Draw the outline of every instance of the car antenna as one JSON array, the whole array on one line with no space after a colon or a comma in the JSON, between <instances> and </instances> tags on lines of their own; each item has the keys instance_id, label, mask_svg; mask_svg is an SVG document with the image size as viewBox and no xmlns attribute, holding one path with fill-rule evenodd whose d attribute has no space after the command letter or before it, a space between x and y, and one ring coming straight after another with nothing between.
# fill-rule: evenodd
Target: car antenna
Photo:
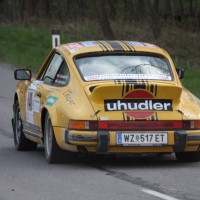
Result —
<instances>
[{"instance_id":1,"label":"car antenna","mask_svg":"<svg viewBox=\"0 0 200 200\"><path fill-rule=\"evenodd\" d=\"M95 118L93 117L97 116L97 114L102 110L98 109L100 110L97 110L94 114L90 115L91 118Z\"/></svg>"}]
</instances>

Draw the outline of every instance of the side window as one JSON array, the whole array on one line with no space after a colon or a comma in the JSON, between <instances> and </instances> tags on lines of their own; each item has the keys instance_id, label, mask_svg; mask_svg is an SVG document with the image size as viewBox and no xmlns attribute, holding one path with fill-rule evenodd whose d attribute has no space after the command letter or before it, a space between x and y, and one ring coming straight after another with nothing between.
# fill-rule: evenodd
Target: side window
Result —
<instances>
[{"instance_id":1,"label":"side window","mask_svg":"<svg viewBox=\"0 0 200 200\"><path fill-rule=\"evenodd\" d=\"M57 86L62 86L66 85L69 81L70 76L69 75L69 70L67 64L63 58L57 53L55 53L47 69L42 78L44 82L45 83Z\"/></svg>"},{"instance_id":2,"label":"side window","mask_svg":"<svg viewBox=\"0 0 200 200\"><path fill-rule=\"evenodd\" d=\"M70 76L69 75L69 70L67 65L65 61L64 60L56 76L55 80L55 84L59 85L63 86L61 85L66 85L69 81Z\"/></svg>"},{"instance_id":3,"label":"side window","mask_svg":"<svg viewBox=\"0 0 200 200\"><path fill-rule=\"evenodd\" d=\"M43 79L44 83L51 84L53 84L57 73L63 61L63 58L57 53L55 53L45 73L43 77Z\"/></svg>"}]
</instances>

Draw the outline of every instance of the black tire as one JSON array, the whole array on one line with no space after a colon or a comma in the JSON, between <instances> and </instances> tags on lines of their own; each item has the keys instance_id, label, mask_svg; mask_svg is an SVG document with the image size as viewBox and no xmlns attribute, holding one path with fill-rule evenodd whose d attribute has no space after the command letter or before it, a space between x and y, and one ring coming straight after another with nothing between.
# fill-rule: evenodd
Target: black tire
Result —
<instances>
[{"instance_id":1,"label":"black tire","mask_svg":"<svg viewBox=\"0 0 200 200\"><path fill-rule=\"evenodd\" d=\"M38 144L25 138L23 131L23 127L21 118L20 114L20 110L18 101L16 101L14 111L13 124L14 140L15 148L19 151L29 151L36 150Z\"/></svg>"},{"instance_id":2,"label":"black tire","mask_svg":"<svg viewBox=\"0 0 200 200\"><path fill-rule=\"evenodd\" d=\"M47 163L51 164L60 163L64 162L66 159L66 155L67 157L68 152L61 149L58 145L55 138L54 131L53 129L51 120L48 112L47 112L45 117L44 132L44 140L45 156Z\"/></svg>"},{"instance_id":3,"label":"black tire","mask_svg":"<svg viewBox=\"0 0 200 200\"><path fill-rule=\"evenodd\" d=\"M181 162L199 162L200 160L200 151L196 151L198 152L179 152L175 153L176 157L177 160Z\"/></svg>"}]
</instances>

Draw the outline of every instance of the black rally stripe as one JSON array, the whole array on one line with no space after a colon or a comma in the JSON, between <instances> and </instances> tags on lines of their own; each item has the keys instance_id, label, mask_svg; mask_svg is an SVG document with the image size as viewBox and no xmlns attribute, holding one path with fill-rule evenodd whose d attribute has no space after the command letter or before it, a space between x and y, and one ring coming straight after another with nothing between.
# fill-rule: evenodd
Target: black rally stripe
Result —
<instances>
[{"instance_id":1,"label":"black rally stripe","mask_svg":"<svg viewBox=\"0 0 200 200\"><path fill-rule=\"evenodd\" d=\"M126 93L129 92L129 84L126 80Z\"/></svg>"},{"instance_id":2,"label":"black rally stripe","mask_svg":"<svg viewBox=\"0 0 200 200\"><path fill-rule=\"evenodd\" d=\"M112 50L120 51L124 51L125 50L122 45L121 46L118 42L114 41L106 41L106 43L107 43L114 49Z\"/></svg>"},{"instance_id":3,"label":"black rally stripe","mask_svg":"<svg viewBox=\"0 0 200 200\"><path fill-rule=\"evenodd\" d=\"M121 80L115 79L114 81L115 85L119 85L122 84Z\"/></svg>"},{"instance_id":4,"label":"black rally stripe","mask_svg":"<svg viewBox=\"0 0 200 200\"><path fill-rule=\"evenodd\" d=\"M147 83L146 89L149 90L151 90L149 88L149 84Z\"/></svg>"},{"instance_id":5,"label":"black rally stripe","mask_svg":"<svg viewBox=\"0 0 200 200\"><path fill-rule=\"evenodd\" d=\"M146 84L135 84L134 87L134 89L146 89Z\"/></svg>"},{"instance_id":6,"label":"black rally stripe","mask_svg":"<svg viewBox=\"0 0 200 200\"><path fill-rule=\"evenodd\" d=\"M106 48L100 43L102 42L96 42L101 48L103 51L106 51Z\"/></svg>"},{"instance_id":7,"label":"black rally stripe","mask_svg":"<svg viewBox=\"0 0 200 200\"><path fill-rule=\"evenodd\" d=\"M156 120L158 120L158 115L156 111L155 116L156 114Z\"/></svg>"},{"instance_id":8,"label":"black rally stripe","mask_svg":"<svg viewBox=\"0 0 200 200\"><path fill-rule=\"evenodd\" d=\"M121 84L121 80L117 80L118 84Z\"/></svg>"},{"instance_id":9,"label":"black rally stripe","mask_svg":"<svg viewBox=\"0 0 200 200\"><path fill-rule=\"evenodd\" d=\"M145 89L147 89L147 82L144 80L141 81L143 86L144 85L145 85Z\"/></svg>"},{"instance_id":10,"label":"black rally stripe","mask_svg":"<svg viewBox=\"0 0 200 200\"><path fill-rule=\"evenodd\" d=\"M124 45L125 43L126 47L130 50L128 51L134 51L136 50L132 47L134 46L131 46L128 42L124 41L122 41Z\"/></svg>"},{"instance_id":11,"label":"black rally stripe","mask_svg":"<svg viewBox=\"0 0 200 200\"><path fill-rule=\"evenodd\" d=\"M131 117L127 115L127 121L130 121L131 118L129 118Z\"/></svg>"},{"instance_id":12,"label":"black rally stripe","mask_svg":"<svg viewBox=\"0 0 200 200\"><path fill-rule=\"evenodd\" d=\"M123 47L125 51L129 51L129 49L127 47L123 42L124 41L118 41L119 44Z\"/></svg>"},{"instance_id":13,"label":"black rally stripe","mask_svg":"<svg viewBox=\"0 0 200 200\"><path fill-rule=\"evenodd\" d=\"M157 95L157 83L155 86L155 98Z\"/></svg>"},{"instance_id":14,"label":"black rally stripe","mask_svg":"<svg viewBox=\"0 0 200 200\"><path fill-rule=\"evenodd\" d=\"M123 120L125 121L125 114L123 113L122 112L123 116Z\"/></svg>"},{"instance_id":15,"label":"black rally stripe","mask_svg":"<svg viewBox=\"0 0 200 200\"><path fill-rule=\"evenodd\" d=\"M122 92L122 98L124 96L125 84L123 81Z\"/></svg>"},{"instance_id":16,"label":"black rally stripe","mask_svg":"<svg viewBox=\"0 0 200 200\"><path fill-rule=\"evenodd\" d=\"M106 41L102 41L102 44L109 49L107 50L110 51L114 51L114 50L111 45L109 45Z\"/></svg>"},{"instance_id":17,"label":"black rally stripe","mask_svg":"<svg viewBox=\"0 0 200 200\"><path fill-rule=\"evenodd\" d=\"M104 51L111 51L111 49L110 49L105 45L103 41L99 41L97 42Z\"/></svg>"},{"instance_id":18,"label":"black rally stripe","mask_svg":"<svg viewBox=\"0 0 200 200\"><path fill-rule=\"evenodd\" d=\"M154 91L154 84L153 86L151 83L150 88L151 93L155 92Z\"/></svg>"}]
</instances>

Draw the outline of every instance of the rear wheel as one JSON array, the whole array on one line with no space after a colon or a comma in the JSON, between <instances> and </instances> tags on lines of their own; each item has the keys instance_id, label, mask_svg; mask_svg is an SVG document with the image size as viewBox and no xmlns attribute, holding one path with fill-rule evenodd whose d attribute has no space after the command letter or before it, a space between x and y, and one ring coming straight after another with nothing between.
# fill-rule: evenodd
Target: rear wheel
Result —
<instances>
[{"instance_id":1,"label":"rear wheel","mask_svg":"<svg viewBox=\"0 0 200 200\"><path fill-rule=\"evenodd\" d=\"M181 162L199 162L200 160L200 151L196 151L198 152L179 152L175 153L177 160Z\"/></svg>"},{"instance_id":2,"label":"rear wheel","mask_svg":"<svg viewBox=\"0 0 200 200\"><path fill-rule=\"evenodd\" d=\"M45 119L44 136L45 154L46 161L51 164L55 163L59 163L64 162L66 156L68 152L65 151L61 149L60 148L57 143L55 137L53 129L51 120L49 114L50 113L47 113Z\"/></svg>"},{"instance_id":3,"label":"rear wheel","mask_svg":"<svg viewBox=\"0 0 200 200\"><path fill-rule=\"evenodd\" d=\"M21 118L20 114L20 110L18 100L15 104L14 117L14 121L13 125L14 125L13 129L14 135L14 140L15 148L20 151L31 150L35 150L37 147L37 143L36 143L25 138L23 131L23 127Z\"/></svg>"}]
</instances>

